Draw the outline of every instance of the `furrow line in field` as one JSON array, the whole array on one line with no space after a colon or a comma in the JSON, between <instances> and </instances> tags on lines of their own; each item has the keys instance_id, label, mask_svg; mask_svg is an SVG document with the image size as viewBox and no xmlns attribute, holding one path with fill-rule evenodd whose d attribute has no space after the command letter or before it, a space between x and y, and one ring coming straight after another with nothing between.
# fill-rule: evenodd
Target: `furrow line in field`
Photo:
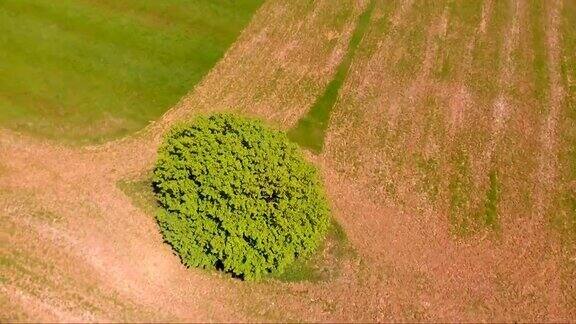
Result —
<instances>
[{"instance_id":1,"label":"furrow line in field","mask_svg":"<svg viewBox=\"0 0 576 324\"><path fill-rule=\"evenodd\" d=\"M558 121L561 108L564 101L565 92L561 77L561 71L560 67L561 57L560 39L559 35L560 15L562 8L562 1L551 1L547 3L546 24L546 39L548 66L549 82L549 93L547 114L541 126L540 138L541 144L541 150L539 160L538 178L540 182L540 188L537 197L537 209L538 215L542 215L547 212L546 208L551 202L551 198L557 178L558 160L558 154L557 150L558 142Z\"/></svg>"},{"instance_id":2,"label":"furrow line in field","mask_svg":"<svg viewBox=\"0 0 576 324\"><path fill-rule=\"evenodd\" d=\"M81 314L83 315L74 314L58 306L53 305L47 301L37 297L10 285L0 285L0 294L5 295L13 304L20 305L26 310L28 316L33 317L34 321L45 322L93 322L98 319L89 314Z\"/></svg>"},{"instance_id":3,"label":"furrow line in field","mask_svg":"<svg viewBox=\"0 0 576 324\"><path fill-rule=\"evenodd\" d=\"M499 78L498 82L500 89L496 99L493 104L492 109L492 133L491 131L488 147L484 161L490 165L495 149L501 137L501 135L504 125L510 114L510 105L508 93L511 88L512 78L514 71L514 63L512 59L512 54L518 44L519 32L519 21L524 7L521 0L515 0L514 10L512 20L509 27L504 36L504 41L500 59Z\"/></svg>"},{"instance_id":4,"label":"furrow line in field","mask_svg":"<svg viewBox=\"0 0 576 324\"><path fill-rule=\"evenodd\" d=\"M394 110L394 114L395 118L391 121L390 126L392 130L396 129L399 117L398 109L404 104L402 100L407 100L408 105L414 109L414 103L418 101L422 95L430 88L430 75L432 72L434 62L438 52L440 40L446 37L450 14L449 6L446 4L443 9L442 15L435 20L428 28L426 37L423 57L420 69L413 80L409 84L402 97L392 101L390 105L390 109Z\"/></svg>"},{"instance_id":5,"label":"furrow line in field","mask_svg":"<svg viewBox=\"0 0 576 324\"><path fill-rule=\"evenodd\" d=\"M487 26L487 24L491 16L493 8L493 0L485 0L483 4L481 19L478 31L478 34L483 35L485 34Z\"/></svg>"},{"instance_id":6,"label":"furrow line in field","mask_svg":"<svg viewBox=\"0 0 576 324\"><path fill-rule=\"evenodd\" d=\"M449 132L453 138L456 131L464 122L464 114L467 107L471 102L471 95L466 85L466 74L473 65L473 53L479 40L485 35L488 22L490 19L493 12L493 0L487 0L483 3L480 21L473 34L466 45L466 49L462 57L463 67L456 74L455 81L456 79L456 90L449 89L450 92L454 91L453 93L449 93L450 119L450 125Z\"/></svg>"},{"instance_id":7,"label":"furrow line in field","mask_svg":"<svg viewBox=\"0 0 576 324\"><path fill-rule=\"evenodd\" d=\"M424 51L421 66L413 80L409 81L406 89L401 97L391 101L390 108L394 113L390 114L394 117L389 123L390 129L394 131L397 128L398 120L402 118L398 110L403 106L408 105L408 110L403 112L403 114L413 114L416 104L432 85L430 80L435 60L438 54L440 43L446 36L450 17L450 9L448 3L446 3L440 17L436 18L428 28L424 45Z\"/></svg>"},{"instance_id":8,"label":"furrow line in field","mask_svg":"<svg viewBox=\"0 0 576 324\"><path fill-rule=\"evenodd\" d=\"M389 50L382 50L385 49L390 49L392 42L393 37L397 35L399 28L403 27L406 22L407 22L405 18L412 8L414 4L414 0L409 0L407 1L402 1L401 6L395 10L393 16L388 20L390 21L389 32L385 35L384 39L378 42L377 47L376 53L389 54ZM373 55L369 60L367 65L371 67L375 66L379 66L384 58L380 55ZM369 83L370 81L365 79L361 82L365 83ZM368 76L374 77L372 74L368 73Z\"/></svg>"},{"instance_id":9,"label":"furrow line in field","mask_svg":"<svg viewBox=\"0 0 576 324\"><path fill-rule=\"evenodd\" d=\"M493 0L485 0L483 3L481 17L479 24L475 32L466 46L466 51L464 55L463 62L464 62L463 67L469 68L472 64L473 56L473 52L477 43L477 41L485 35L488 22L491 17L493 9ZM463 68L460 74L460 78L462 78L463 72L467 71Z\"/></svg>"},{"instance_id":10,"label":"furrow line in field","mask_svg":"<svg viewBox=\"0 0 576 324\"><path fill-rule=\"evenodd\" d=\"M428 36L426 41L426 45L422 67L419 74L416 79L416 82L413 86L421 87L430 77L435 59L437 55L439 47L439 40L446 37L450 15L449 7L447 4L443 10L442 15L429 31Z\"/></svg>"},{"instance_id":11,"label":"furrow line in field","mask_svg":"<svg viewBox=\"0 0 576 324\"><path fill-rule=\"evenodd\" d=\"M399 9L395 12L393 17L390 20L392 29L399 27L403 22L405 22L404 18L409 11L410 11L414 4L414 0L408 0L404 1L401 1L401 4Z\"/></svg>"},{"instance_id":12,"label":"furrow line in field","mask_svg":"<svg viewBox=\"0 0 576 324\"><path fill-rule=\"evenodd\" d=\"M393 80L385 79L380 78L380 74L389 73L390 66L394 65L393 56L395 44L393 44L394 38L398 36L402 28L408 28L406 16L410 13L414 6L414 0L407 1L401 1L400 7L395 9L392 16L389 20L390 24L387 33L381 40L377 42L377 47L374 55L371 56L364 65L368 67L365 71L360 83L355 91L363 92L364 89L374 87L375 80L379 80L379 87L382 88L389 86L388 82L393 82ZM400 109L397 98L388 105L386 114L388 117L387 122L389 125L390 129L394 129ZM382 116L379 112L373 111L380 115L374 120L378 120Z\"/></svg>"},{"instance_id":13,"label":"furrow line in field","mask_svg":"<svg viewBox=\"0 0 576 324\"><path fill-rule=\"evenodd\" d=\"M301 146L309 149L318 154L322 152L325 142L326 132L328 128L331 114L334 106L340 96L341 88L346 81L357 50L364 39L365 34L369 26L376 3L374 0L370 0L357 20L353 33L351 37L346 51L336 70L336 73L326 87L322 95L318 97L307 113L300 118L295 126L288 131L289 138Z\"/></svg>"}]
</instances>

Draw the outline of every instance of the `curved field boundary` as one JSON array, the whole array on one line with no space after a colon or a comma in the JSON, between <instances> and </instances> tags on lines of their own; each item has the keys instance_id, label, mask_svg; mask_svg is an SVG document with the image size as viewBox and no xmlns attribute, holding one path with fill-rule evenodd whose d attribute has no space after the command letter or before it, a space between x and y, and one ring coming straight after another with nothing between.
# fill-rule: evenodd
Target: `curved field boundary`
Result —
<instances>
[{"instance_id":1,"label":"curved field boundary","mask_svg":"<svg viewBox=\"0 0 576 324\"><path fill-rule=\"evenodd\" d=\"M130 0L120 2L103 0L95 1L8 0L0 2L0 92L0 126L72 144L91 144L121 137L141 129L162 115L205 76L222 57L251 19L264 0L245 0L218 2L208 0L168 1L150 0L146 1Z\"/></svg>"}]
</instances>

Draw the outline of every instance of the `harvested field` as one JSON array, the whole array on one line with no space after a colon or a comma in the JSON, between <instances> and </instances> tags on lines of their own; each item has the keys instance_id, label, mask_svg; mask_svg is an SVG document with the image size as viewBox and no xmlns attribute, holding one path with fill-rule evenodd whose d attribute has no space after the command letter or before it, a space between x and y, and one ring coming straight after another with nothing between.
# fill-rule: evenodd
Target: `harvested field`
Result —
<instances>
[{"instance_id":1,"label":"harvested field","mask_svg":"<svg viewBox=\"0 0 576 324\"><path fill-rule=\"evenodd\" d=\"M257 321L507 321L562 322L576 319L576 197L576 7L572 0L399 1L279 1L265 1L225 55L179 103L147 128L126 137L100 145L73 147L31 134L0 128L0 319L7 321ZM162 239L153 218L153 205L144 185L133 187L125 185L149 176L162 135L176 121L212 111L230 111L258 117L283 130L293 129L335 82L341 83L332 98L328 116L319 126L325 143L306 155L321 170L334 217L343 228L352 252L346 255L329 252L319 255L330 275L314 280L266 280L247 283L216 272L185 268ZM364 36L356 40L354 32L363 19L367 19Z\"/></svg>"}]
</instances>

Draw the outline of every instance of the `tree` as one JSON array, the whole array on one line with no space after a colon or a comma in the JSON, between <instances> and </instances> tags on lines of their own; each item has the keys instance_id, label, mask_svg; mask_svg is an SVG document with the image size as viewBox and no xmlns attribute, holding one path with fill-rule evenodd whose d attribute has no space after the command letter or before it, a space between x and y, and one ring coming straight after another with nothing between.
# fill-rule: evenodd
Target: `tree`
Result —
<instances>
[{"instance_id":1,"label":"tree","mask_svg":"<svg viewBox=\"0 0 576 324\"><path fill-rule=\"evenodd\" d=\"M325 235L329 222L329 209L316 168L306 161L297 145L289 141L284 133L266 127L262 122L229 114L216 114L209 116L201 116L192 121L175 126L166 136L160 149L153 180L161 209L157 215L157 220L164 238L178 254L185 265L208 268L218 268L246 279L258 278L268 273L281 272L297 258L307 256L316 249Z\"/></svg>"}]
</instances>

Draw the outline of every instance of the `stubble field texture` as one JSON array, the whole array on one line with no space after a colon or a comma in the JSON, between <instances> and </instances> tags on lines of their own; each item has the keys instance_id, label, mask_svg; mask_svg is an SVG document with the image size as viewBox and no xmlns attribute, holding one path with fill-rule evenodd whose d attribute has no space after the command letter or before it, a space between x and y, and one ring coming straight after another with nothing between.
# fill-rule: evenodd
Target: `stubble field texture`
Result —
<instances>
[{"instance_id":1,"label":"stubble field texture","mask_svg":"<svg viewBox=\"0 0 576 324\"><path fill-rule=\"evenodd\" d=\"M173 1L173 12L157 1L123 1L121 6L109 1L52 2L0 1L0 26L11 32L0 34L0 63L0 321L402 321L569 321L576 318L576 2L569 0L399 1L367 0L222 1L221 8L208 1ZM320 168L335 224L317 256L296 265L286 276L247 283L217 272L185 268L163 241L154 219L156 205L148 184L162 137L174 122L221 110L254 117L284 131L307 151L306 158ZM217 44L209 59L192 54L205 42ZM111 51L106 35L116 35L126 45ZM151 51L140 60L131 56L138 51ZM122 120L121 126L101 120L108 117ZM107 32L119 26L127 34ZM238 19L221 21L228 13ZM94 19L88 26L80 15ZM73 29L58 29L58 21Z\"/></svg>"}]
</instances>

